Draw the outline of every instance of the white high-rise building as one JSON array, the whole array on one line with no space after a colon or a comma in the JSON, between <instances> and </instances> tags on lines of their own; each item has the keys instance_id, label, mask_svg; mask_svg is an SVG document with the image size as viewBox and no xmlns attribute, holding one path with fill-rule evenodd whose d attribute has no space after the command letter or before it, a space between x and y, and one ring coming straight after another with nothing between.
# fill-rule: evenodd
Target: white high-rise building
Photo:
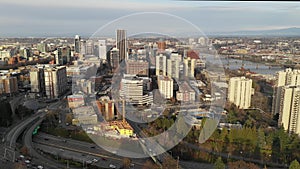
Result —
<instances>
[{"instance_id":1,"label":"white high-rise building","mask_svg":"<svg viewBox=\"0 0 300 169\"><path fill-rule=\"evenodd\" d=\"M167 59L167 75L170 77L174 78L179 79L180 65L180 64L182 60L182 56L177 53L171 53L170 58L171 59Z\"/></svg>"},{"instance_id":2,"label":"white high-rise building","mask_svg":"<svg viewBox=\"0 0 300 169\"><path fill-rule=\"evenodd\" d=\"M281 103L280 101L281 99L282 93L282 89L284 86L295 85L300 85L300 70L297 70L288 69L281 71L277 72L277 79L276 83L274 87L274 91L273 100L272 111L273 115L278 114L280 110L279 108Z\"/></svg>"},{"instance_id":3,"label":"white high-rise building","mask_svg":"<svg viewBox=\"0 0 300 169\"><path fill-rule=\"evenodd\" d=\"M166 76L167 63L166 62L166 56L161 54L157 56L156 57L156 76L157 76L161 75Z\"/></svg>"},{"instance_id":4,"label":"white high-rise building","mask_svg":"<svg viewBox=\"0 0 300 169\"><path fill-rule=\"evenodd\" d=\"M102 60L107 60L107 56L106 55L107 51L106 42L105 40L101 40L97 41L99 42L98 46L99 44L99 58Z\"/></svg>"},{"instance_id":5,"label":"white high-rise building","mask_svg":"<svg viewBox=\"0 0 300 169\"><path fill-rule=\"evenodd\" d=\"M186 57L186 59L185 57L183 61L184 65L184 76L192 78L194 77L194 72L196 61L197 60L189 57Z\"/></svg>"},{"instance_id":6,"label":"white high-rise building","mask_svg":"<svg viewBox=\"0 0 300 169\"><path fill-rule=\"evenodd\" d=\"M251 105L251 95L253 94L254 90L252 87L252 80L244 77L233 77L229 79L228 96L228 100L232 103L233 103L237 106L242 109L246 109L250 107Z\"/></svg>"},{"instance_id":7,"label":"white high-rise building","mask_svg":"<svg viewBox=\"0 0 300 169\"><path fill-rule=\"evenodd\" d=\"M164 98L169 99L173 97L173 79L167 76L158 76L158 87L161 94Z\"/></svg>"},{"instance_id":8,"label":"white high-rise building","mask_svg":"<svg viewBox=\"0 0 300 169\"><path fill-rule=\"evenodd\" d=\"M282 88L280 100L279 111L279 115L278 126L282 125L284 129L290 133L295 133L299 135L300 133L300 86L286 86Z\"/></svg>"},{"instance_id":9,"label":"white high-rise building","mask_svg":"<svg viewBox=\"0 0 300 169\"><path fill-rule=\"evenodd\" d=\"M145 88L144 80L143 79L136 76L128 75L123 75L125 76L121 81L121 85L120 94L121 98L125 99L127 103L128 102L129 102L133 104L151 104L153 101L153 95L152 97L151 93L146 93Z\"/></svg>"},{"instance_id":10,"label":"white high-rise building","mask_svg":"<svg viewBox=\"0 0 300 169\"><path fill-rule=\"evenodd\" d=\"M180 64L179 60L173 59L175 60L167 59L167 75L172 78L179 79L180 65Z\"/></svg>"}]
</instances>

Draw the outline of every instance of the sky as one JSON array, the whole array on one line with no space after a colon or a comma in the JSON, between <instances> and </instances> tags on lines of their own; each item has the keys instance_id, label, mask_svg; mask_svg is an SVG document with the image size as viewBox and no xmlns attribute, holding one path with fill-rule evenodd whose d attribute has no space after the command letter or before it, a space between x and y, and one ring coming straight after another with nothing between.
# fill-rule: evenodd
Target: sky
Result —
<instances>
[{"instance_id":1,"label":"sky","mask_svg":"<svg viewBox=\"0 0 300 169\"><path fill-rule=\"evenodd\" d=\"M300 27L300 3L296 2L269 2L215 1L185 1L163 0L141 1L143 0L38 0L27 0L23 1L17 0L0 0L0 37L12 37L65 36L71 36L78 34L86 36L90 36L104 27L108 30L115 27L111 25L113 21L116 27L121 25L115 24L122 21L126 28L130 29L134 32L140 30L148 31L159 27L166 32L175 31L193 31L185 27L195 26L204 33L221 32L230 32L248 30L260 30L277 29L293 27ZM161 14L151 18L151 13L138 15L141 17L137 18L135 13L154 12ZM176 18L181 21L175 23ZM143 19L143 22L136 21ZM183 26L185 22L187 26ZM136 16L130 17L132 15Z\"/></svg>"}]
</instances>

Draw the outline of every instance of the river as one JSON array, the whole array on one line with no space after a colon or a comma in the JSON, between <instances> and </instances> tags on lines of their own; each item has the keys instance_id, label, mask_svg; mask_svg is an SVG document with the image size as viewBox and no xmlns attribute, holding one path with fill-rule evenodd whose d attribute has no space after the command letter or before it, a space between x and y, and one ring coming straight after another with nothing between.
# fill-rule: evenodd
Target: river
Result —
<instances>
[{"instance_id":1,"label":"river","mask_svg":"<svg viewBox=\"0 0 300 169\"><path fill-rule=\"evenodd\" d=\"M221 57L216 59L214 56L210 55L206 55L205 60L207 61L205 62L210 62L215 64L219 64L222 62L225 68L226 67L230 66L229 67L230 70L236 70L240 68L244 63L244 68L256 73L260 74L269 75L275 75L276 72L282 70L284 70L284 68L278 67L269 67L262 63L258 63L249 61L244 61L237 59Z\"/></svg>"}]
</instances>

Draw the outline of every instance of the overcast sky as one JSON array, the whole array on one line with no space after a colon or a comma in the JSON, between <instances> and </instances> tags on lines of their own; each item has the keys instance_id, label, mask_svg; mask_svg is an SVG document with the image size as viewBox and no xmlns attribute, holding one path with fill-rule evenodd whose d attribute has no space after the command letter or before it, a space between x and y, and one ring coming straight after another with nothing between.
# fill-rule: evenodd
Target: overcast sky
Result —
<instances>
[{"instance_id":1,"label":"overcast sky","mask_svg":"<svg viewBox=\"0 0 300 169\"><path fill-rule=\"evenodd\" d=\"M276 29L292 27L300 27L300 3L294 2L222 2L196 1L182 1L160 0L145 1L137 0L60 0L0 0L0 37L29 36L61 36L63 35L70 36L78 34L89 36L105 25L121 17L139 12L161 12L171 14L182 18L195 25L204 32L228 32L244 30L257 30ZM166 22L163 17L154 18L157 22L157 26ZM128 18L128 24L136 22L132 18ZM148 25L140 24L139 29Z\"/></svg>"}]
</instances>

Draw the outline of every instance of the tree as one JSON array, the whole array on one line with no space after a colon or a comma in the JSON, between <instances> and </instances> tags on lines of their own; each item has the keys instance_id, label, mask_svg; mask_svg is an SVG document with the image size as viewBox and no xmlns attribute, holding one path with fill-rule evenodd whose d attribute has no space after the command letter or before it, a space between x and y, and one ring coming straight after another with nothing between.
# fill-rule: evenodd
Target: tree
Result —
<instances>
[{"instance_id":1,"label":"tree","mask_svg":"<svg viewBox=\"0 0 300 169\"><path fill-rule=\"evenodd\" d=\"M221 157L218 157L218 158L214 164L214 169L225 169L225 165L222 160Z\"/></svg>"},{"instance_id":2,"label":"tree","mask_svg":"<svg viewBox=\"0 0 300 169\"><path fill-rule=\"evenodd\" d=\"M20 152L24 155L28 155L29 151L27 147L25 146L23 146L20 150Z\"/></svg>"},{"instance_id":3,"label":"tree","mask_svg":"<svg viewBox=\"0 0 300 169\"><path fill-rule=\"evenodd\" d=\"M65 122L71 124L72 122L72 120L73 118L71 113L67 113L65 118Z\"/></svg>"},{"instance_id":4,"label":"tree","mask_svg":"<svg viewBox=\"0 0 300 169\"><path fill-rule=\"evenodd\" d=\"M21 164L23 163L16 163L13 165L13 169L25 169L28 168L24 165Z\"/></svg>"},{"instance_id":5,"label":"tree","mask_svg":"<svg viewBox=\"0 0 300 169\"><path fill-rule=\"evenodd\" d=\"M121 168L125 169L129 169L130 168L131 160L132 159L127 158L123 158L123 167Z\"/></svg>"},{"instance_id":6,"label":"tree","mask_svg":"<svg viewBox=\"0 0 300 169\"><path fill-rule=\"evenodd\" d=\"M299 169L300 167L300 165L298 161L297 160L293 160L295 161L292 161L289 167L289 169Z\"/></svg>"},{"instance_id":7,"label":"tree","mask_svg":"<svg viewBox=\"0 0 300 169\"><path fill-rule=\"evenodd\" d=\"M228 163L229 169L259 169L259 167L252 163L247 163L244 161L239 160L239 161L234 162L230 162Z\"/></svg>"},{"instance_id":8,"label":"tree","mask_svg":"<svg viewBox=\"0 0 300 169\"><path fill-rule=\"evenodd\" d=\"M144 164L142 169L158 169L161 168L149 160L147 160Z\"/></svg>"},{"instance_id":9,"label":"tree","mask_svg":"<svg viewBox=\"0 0 300 169\"><path fill-rule=\"evenodd\" d=\"M177 166L177 161L171 157L167 156L163 161L162 165L162 169L175 169L179 166Z\"/></svg>"}]
</instances>

